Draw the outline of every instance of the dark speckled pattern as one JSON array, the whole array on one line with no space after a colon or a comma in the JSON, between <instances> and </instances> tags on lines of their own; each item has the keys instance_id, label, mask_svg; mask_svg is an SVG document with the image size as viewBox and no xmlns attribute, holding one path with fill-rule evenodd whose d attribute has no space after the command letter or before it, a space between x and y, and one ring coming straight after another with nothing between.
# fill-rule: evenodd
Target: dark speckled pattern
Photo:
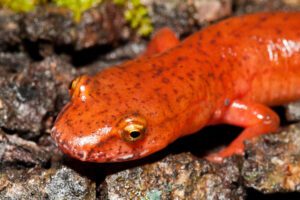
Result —
<instances>
[{"instance_id":1,"label":"dark speckled pattern","mask_svg":"<svg viewBox=\"0 0 300 200\"><path fill-rule=\"evenodd\" d=\"M64 152L83 161L108 162L130 160L143 157L161 149L179 137L195 132L210 123L216 111L225 109L232 100L240 99L270 105L275 105L291 101L300 98L300 13L262 13L228 19L194 34L175 47L161 53L147 57L145 56L102 71L92 77L86 77L77 87L78 93L60 114L51 133L58 145ZM124 141L120 136L117 124L122 117L133 115L144 116L148 124L143 139L133 142ZM84 86L84 91L79 89Z\"/></svg>"}]
</instances>

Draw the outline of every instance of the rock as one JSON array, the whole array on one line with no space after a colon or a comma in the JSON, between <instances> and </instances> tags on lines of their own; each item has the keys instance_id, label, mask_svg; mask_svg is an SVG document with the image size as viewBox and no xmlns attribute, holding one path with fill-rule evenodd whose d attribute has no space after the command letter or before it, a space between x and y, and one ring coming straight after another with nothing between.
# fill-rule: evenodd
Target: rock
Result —
<instances>
[{"instance_id":1,"label":"rock","mask_svg":"<svg viewBox=\"0 0 300 200\"><path fill-rule=\"evenodd\" d=\"M292 125L277 134L268 134L254 139L246 143L246 158L242 170L242 175L246 186L250 187L262 192L267 193L300 191L300 124Z\"/></svg>"},{"instance_id":2,"label":"rock","mask_svg":"<svg viewBox=\"0 0 300 200\"><path fill-rule=\"evenodd\" d=\"M8 168L17 167L23 166L24 167L45 166L49 161L50 159L50 155L46 153L46 151L42 148L36 145L37 144L31 141L27 141L21 138L16 135L8 135L3 132L0 129L0 171L1 171Z\"/></svg>"},{"instance_id":3,"label":"rock","mask_svg":"<svg viewBox=\"0 0 300 200\"><path fill-rule=\"evenodd\" d=\"M0 199L38 199L61 200L65 200L70 199L75 200L79 200L83 199L88 200L94 200L96 197L95 183L86 178L81 176L73 170L69 168L65 167L60 168L56 169L53 168L48 170L38 168L23 170L15 170L12 172L6 172L1 174L0 179ZM20 174L20 176L16 176L16 174ZM9 175L14 173L14 176Z\"/></svg>"},{"instance_id":4,"label":"rock","mask_svg":"<svg viewBox=\"0 0 300 200\"><path fill-rule=\"evenodd\" d=\"M170 156L169 156L160 161L142 166L126 170L107 176L105 182L100 185L100 199L112 199L116 200L127 199L243 199L245 194L243 188L237 185L239 175L239 171L236 165L229 161L223 166L212 165L205 161L196 158L186 153Z\"/></svg>"},{"instance_id":5,"label":"rock","mask_svg":"<svg viewBox=\"0 0 300 200\"><path fill-rule=\"evenodd\" d=\"M231 0L207 0L187 1L173 0L161 1L145 0L144 3L148 6L150 16L154 25L155 29L158 29L166 26L170 27L179 35L187 34L199 29L199 27L218 20L230 15L232 11L231 8Z\"/></svg>"},{"instance_id":6,"label":"rock","mask_svg":"<svg viewBox=\"0 0 300 200\"><path fill-rule=\"evenodd\" d=\"M288 121L300 121L300 101L292 103L291 103L285 106L286 110L286 117Z\"/></svg>"},{"instance_id":7,"label":"rock","mask_svg":"<svg viewBox=\"0 0 300 200\"><path fill-rule=\"evenodd\" d=\"M21 44L21 28L19 25L19 21L20 23L21 16L9 10L3 9L1 9L0 12L0 51L6 51L11 49L18 48L17 46Z\"/></svg>"},{"instance_id":8,"label":"rock","mask_svg":"<svg viewBox=\"0 0 300 200\"><path fill-rule=\"evenodd\" d=\"M71 45L75 47L75 49L79 50L102 44L110 44L122 39L128 39L130 35L127 29L125 20L123 16L123 8L118 6L108 1L102 3L98 6L90 9L82 14L82 16L79 22L75 22L70 11L66 9L51 7L50 5L42 7L38 7L35 11L24 15L24 19L22 22L23 37L35 42L40 41L46 41L58 45Z\"/></svg>"},{"instance_id":9,"label":"rock","mask_svg":"<svg viewBox=\"0 0 300 200\"><path fill-rule=\"evenodd\" d=\"M277 0L273 1L263 0L235 0L233 1L233 5L235 8L235 13L240 14L251 13L255 12L268 11L272 11L293 10L299 10L300 6L300 4L294 1L297 1L295 0Z\"/></svg>"},{"instance_id":10,"label":"rock","mask_svg":"<svg viewBox=\"0 0 300 200\"><path fill-rule=\"evenodd\" d=\"M14 66L8 66L1 69L0 84L0 126L12 131L27 132L38 134L43 129L50 128L44 126L50 113L55 111L57 106L61 108L63 103L65 105L67 98L67 89L69 82L73 79L75 72L70 65L57 57L49 57L42 62L32 63L20 56L11 56L12 61L6 63ZM2 59L2 65L4 62Z\"/></svg>"}]
</instances>

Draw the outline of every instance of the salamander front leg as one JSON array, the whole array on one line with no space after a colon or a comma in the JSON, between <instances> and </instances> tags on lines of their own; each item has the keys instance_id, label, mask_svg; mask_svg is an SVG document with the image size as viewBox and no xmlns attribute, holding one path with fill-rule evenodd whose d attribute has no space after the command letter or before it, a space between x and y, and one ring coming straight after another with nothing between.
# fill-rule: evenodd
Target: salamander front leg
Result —
<instances>
[{"instance_id":1,"label":"salamander front leg","mask_svg":"<svg viewBox=\"0 0 300 200\"><path fill-rule=\"evenodd\" d=\"M174 32L169 28L166 27L161 29L156 32L151 40L148 45L146 51L141 55L144 56L150 56L154 54L160 53L178 45L180 41L179 40Z\"/></svg>"},{"instance_id":2,"label":"salamander front leg","mask_svg":"<svg viewBox=\"0 0 300 200\"><path fill-rule=\"evenodd\" d=\"M280 120L277 114L269 108L261 104L250 102L245 102L237 100L230 104L228 108L224 111L223 115L219 118L217 122L224 123L244 127L244 130L229 146L217 153L207 156L208 160L216 162L220 162L226 157L228 157L234 154L244 155L244 141L263 134L276 131L279 126Z\"/></svg>"}]
</instances>

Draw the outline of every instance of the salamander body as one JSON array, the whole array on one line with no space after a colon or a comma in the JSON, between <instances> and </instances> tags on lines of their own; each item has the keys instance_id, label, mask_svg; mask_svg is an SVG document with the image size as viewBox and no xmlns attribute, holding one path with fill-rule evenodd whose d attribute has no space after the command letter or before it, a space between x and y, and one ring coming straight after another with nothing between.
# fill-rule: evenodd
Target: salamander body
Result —
<instances>
[{"instance_id":1,"label":"salamander body","mask_svg":"<svg viewBox=\"0 0 300 200\"><path fill-rule=\"evenodd\" d=\"M160 150L178 138L196 132L205 126L223 123L244 127L244 131L227 148L216 154L212 154L208 158L214 161L218 161L233 154L243 154L243 141L264 133L273 132L279 127L279 118L268 106L279 105L300 99L300 13L294 12L278 12L276 13L260 13L230 18L208 27L190 36L181 42L177 41L174 35L167 29L161 31L155 36L145 54L135 59L101 71L93 76L82 76L73 81L71 90L72 98L59 115L52 131L52 135L59 147L67 154L83 161L104 162L117 162L141 158Z\"/></svg>"}]
</instances>

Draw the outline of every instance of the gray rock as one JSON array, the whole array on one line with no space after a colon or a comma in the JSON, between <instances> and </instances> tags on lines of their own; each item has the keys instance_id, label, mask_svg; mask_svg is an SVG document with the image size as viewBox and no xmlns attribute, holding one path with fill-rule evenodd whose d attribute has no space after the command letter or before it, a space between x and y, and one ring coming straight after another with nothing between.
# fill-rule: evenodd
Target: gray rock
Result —
<instances>
[{"instance_id":1,"label":"gray rock","mask_svg":"<svg viewBox=\"0 0 300 200\"><path fill-rule=\"evenodd\" d=\"M15 200L40 199L59 200L70 200L68 199L77 200L92 200L96 199L95 183L86 178L81 176L74 171L66 167L62 167L57 169L51 169L47 170L38 168L25 170L15 170L12 172L6 172L1 174L0 179L0 199ZM20 174L20 176L16 176L16 174Z\"/></svg>"},{"instance_id":2,"label":"gray rock","mask_svg":"<svg viewBox=\"0 0 300 200\"><path fill-rule=\"evenodd\" d=\"M262 192L267 193L300 191L300 124L292 125L276 134L268 134L254 139L246 143L246 151L247 155L244 164L243 162L242 175L244 180L244 184L248 187L251 187Z\"/></svg>"},{"instance_id":3,"label":"gray rock","mask_svg":"<svg viewBox=\"0 0 300 200\"><path fill-rule=\"evenodd\" d=\"M243 199L245 194L243 188L237 185L239 174L237 166L229 161L225 164L221 166L209 164L207 161L198 159L187 153L183 153L178 155L171 155L158 162L122 171L108 176L100 186L101 194L100 199L120 200L127 199Z\"/></svg>"}]
</instances>

